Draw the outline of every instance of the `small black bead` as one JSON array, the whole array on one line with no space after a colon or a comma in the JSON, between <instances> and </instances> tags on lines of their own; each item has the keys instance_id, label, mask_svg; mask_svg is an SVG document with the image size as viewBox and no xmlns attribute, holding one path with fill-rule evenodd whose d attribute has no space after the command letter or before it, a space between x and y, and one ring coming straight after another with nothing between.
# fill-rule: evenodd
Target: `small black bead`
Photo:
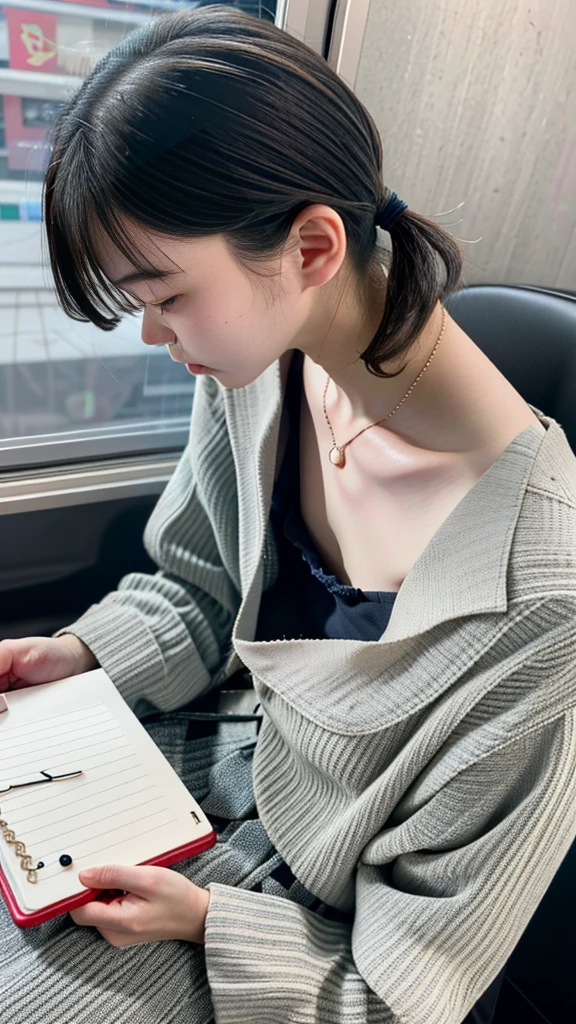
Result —
<instances>
[{"instance_id":1,"label":"small black bead","mask_svg":"<svg viewBox=\"0 0 576 1024\"><path fill-rule=\"evenodd\" d=\"M64 854L60 856L59 861L61 865L65 867L70 865L71 863L72 865L72 858L69 854Z\"/></svg>"},{"instance_id":2,"label":"small black bead","mask_svg":"<svg viewBox=\"0 0 576 1024\"><path fill-rule=\"evenodd\" d=\"M45 866L44 863L45 862L39 861L37 864L36 868L39 869L43 868Z\"/></svg>"}]
</instances>

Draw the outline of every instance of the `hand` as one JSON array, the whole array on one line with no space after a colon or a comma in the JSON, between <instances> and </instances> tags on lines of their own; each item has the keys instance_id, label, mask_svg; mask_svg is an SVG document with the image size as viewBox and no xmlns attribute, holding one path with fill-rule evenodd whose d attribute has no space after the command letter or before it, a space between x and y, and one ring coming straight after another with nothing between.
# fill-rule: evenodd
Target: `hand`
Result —
<instances>
[{"instance_id":1,"label":"hand","mask_svg":"<svg viewBox=\"0 0 576 1024\"><path fill-rule=\"evenodd\" d=\"M205 922L210 900L210 891L197 886L182 875L165 867L105 865L80 871L78 876L81 883L91 888L123 890L127 895L121 895L108 904L96 900L71 911L70 915L76 924L95 927L112 946L121 947L167 939L203 943Z\"/></svg>"},{"instance_id":2,"label":"hand","mask_svg":"<svg viewBox=\"0 0 576 1024\"><path fill-rule=\"evenodd\" d=\"M56 638L44 637L30 637L19 639L7 639L0 642L0 693L49 682L87 671L98 666L97 659L86 645L71 633Z\"/></svg>"}]
</instances>

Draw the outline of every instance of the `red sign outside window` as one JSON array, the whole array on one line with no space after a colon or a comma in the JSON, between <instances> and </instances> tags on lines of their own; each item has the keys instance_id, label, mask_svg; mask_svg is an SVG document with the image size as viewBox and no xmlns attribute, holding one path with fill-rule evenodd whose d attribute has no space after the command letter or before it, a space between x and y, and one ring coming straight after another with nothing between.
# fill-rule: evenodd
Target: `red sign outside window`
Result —
<instances>
[{"instance_id":1,"label":"red sign outside window","mask_svg":"<svg viewBox=\"0 0 576 1024\"><path fill-rule=\"evenodd\" d=\"M57 25L57 15L14 8L5 8L8 29L9 47L9 68L30 71L57 72L58 64L56 39Z\"/></svg>"}]
</instances>

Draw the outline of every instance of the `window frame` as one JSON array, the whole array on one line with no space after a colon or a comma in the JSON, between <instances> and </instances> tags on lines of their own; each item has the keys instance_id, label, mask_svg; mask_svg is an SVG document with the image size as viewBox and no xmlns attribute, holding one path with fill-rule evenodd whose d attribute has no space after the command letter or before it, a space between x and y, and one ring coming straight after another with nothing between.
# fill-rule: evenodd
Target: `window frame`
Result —
<instances>
[{"instance_id":1,"label":"window frame","mask_svg":"<svg viewBox=\"0 0 576 1024\"><path fill-rule=\"evenodd\" d=\"M164 421L152 420L138 421L60 432L0 439L0 465L2 472L13 472L20 468L30 469L69 463L78 464L108 457L114 459L130 455L170 453L181 451L186 445L190 429L190 416L184 416Z\"/></svg>"}]
</instances>

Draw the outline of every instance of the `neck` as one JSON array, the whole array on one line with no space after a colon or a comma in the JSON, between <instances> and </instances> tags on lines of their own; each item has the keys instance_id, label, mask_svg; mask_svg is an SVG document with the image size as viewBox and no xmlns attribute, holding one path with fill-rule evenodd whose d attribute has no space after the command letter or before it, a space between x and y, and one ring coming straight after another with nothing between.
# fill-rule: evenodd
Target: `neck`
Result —
<instances>
[{"instance_id":1,"label":"neck","mask_svg":"<svg viewBox=\"0 0 576 1024\"><path fill-rule=\"evenodd\" d=\"M329 379L326 395L326 409L330 420L338 423L340 433L345 435L388 416L401 401L425 366L435 347L442 329L443 310L439 302L425 326L408 353L391 363L382 363L381 368L388 372L395 372L405 363L404 369L397 376L390 378L379 378L370 373L358 355L345 362L343 349L332 350L317 364L323 371L323 393L327 375ZM442 361L439 357L448 329L449 316L446 312L446 329L433 357L413 391L395 414L394 419L402 413L405 405L411 405L408 413L412 419L423 404L428 409L430 405L430 387L434 382L435 372ZM373 327L367 329L369 333L362 350L367 346L376 329L379 319Z\"/></svg>"}]
</instances>

